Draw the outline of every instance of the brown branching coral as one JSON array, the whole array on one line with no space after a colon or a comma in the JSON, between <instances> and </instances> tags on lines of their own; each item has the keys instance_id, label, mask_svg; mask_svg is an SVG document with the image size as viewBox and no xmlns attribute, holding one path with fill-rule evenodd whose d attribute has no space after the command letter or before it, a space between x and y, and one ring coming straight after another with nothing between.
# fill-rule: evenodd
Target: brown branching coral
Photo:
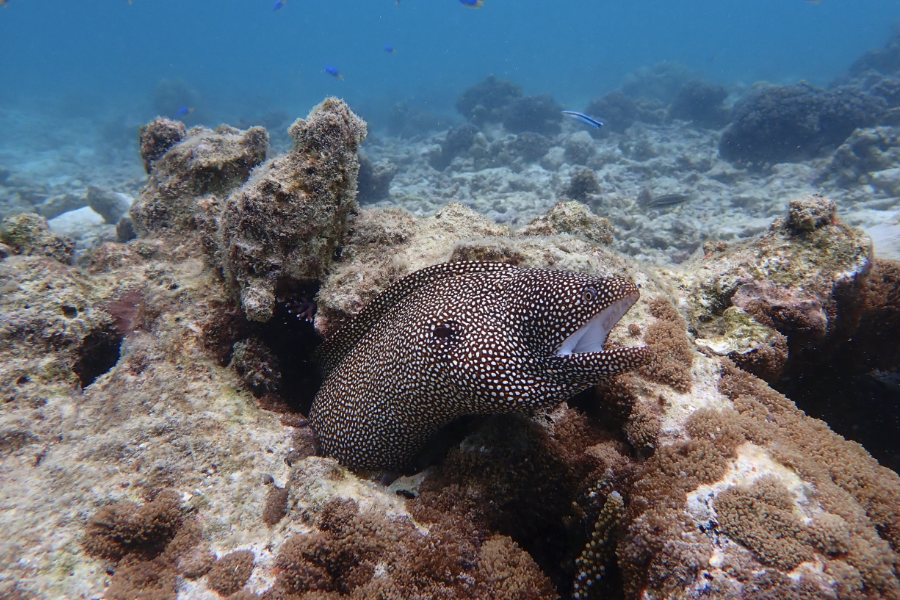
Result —
<instances>
[{"instance_id":1,"label":"brown branching coral","mask_svg":"<svg viewBox=\"0 0 900 600\"><path fill-rule=\"evenodd\" d=\"M262 517L263 522L270 526L277 524L287 513L287 508L289 497L289 491L288 487L282 488L273 485L267 495Z\"/></svg>"},{"instance_id":2,"label":"brown branching coral","mask_svg":"<svg viewBox=\"0 0 900 600\"><path fill-rule=\"evenodd\" d=\"M201 538L200 528L195 520L185 517L179 496L175 492L163 491L141 506L129 501L123 501L101 508L89 519L83 541L84 548L89 554L117 563L106 597L110 600L129 600L136 598L151 600L174 600L176 596L176 578L180 570L179 559L197 545Z\"/></svg>"},{"instance_id":3,"label":"brown branching coral","mask_svg":"<svg viewBox=\"0 0 900 600\"><path fill-rule=\"evenodd\" d=\"M227 596L237 593L248 581L254 568L255 556L251 550L240 550L228 554L218 559L207 575L207 585L221 596Z\"/></svg>"},{"instance_id":4,"label":"brown branching coral","mask_svg":"<svg viewBox=\"0 0 900 600\"><path fill-rule=\"evenodd\" d=\"M529 556L507 536L494 536L482 543L473 541L466 531L438 523L429 525L427 533L419 531L407 517L391 517L361 510L352 500L333 500L326 505L316 519L316 529L313 533L294 535L282 546L276 559L277 579L275 585L264 597L376 598L414 599L419 598L521 598L529 600L542 600L556 597L548 580Z\"/></svg>"},{"instance_id":5,"label":"brown branching coral","mask_svg":"<svg viewBox=\"0 0 900 600\"><path fill-rule=\"evenodd\" d=\"M183 523L183 516L179 499L174 493L162 492L154 499L141 506L129 501L123 501L101 508L89 519L83 544L88 553L98 557L118 561L128 554L137 554L153 557L161 553L173 538Z\"/></svg>"},{"instance_id":6,"label":"brown branching coral","mask_svg":"<svg viewBox=\"0 0 900 600\"><path fill-rule=\"evenodd\" d=\"M810 535L793 513L794 502L785 488L777 480L764 478L758 481L750 488L731 488L719 494L715 501L715 507L722 530L733 539L750 548L763 563L787 571L794 569L802 562L813 559L813 551L804 543Z\"/></svg>"},{"instance_id":7,"label":"brown branching coral","mask_svg":"<svg viewBox=\"0 0 900 600\"><path fill-rule=\"evenodd\" d=\"M626 594L632 598L644 589L669 592L690 587L709 558L710 542L684 519L687 493L721 480L733 458L747 443L770 452L773 459L792 469L815 490L814 501L823 511L802 524L792 513L793 501L782 486L764 478L752 486L726 489L713 501L720 522L708 524L752 551L752 558L731 565L730 581L752 596L754 589L768 589L761 579L789 571L802 561L814 558L825 563L843 597L876 598L900 598L898 540L900 516L900 477L881 467L857 445L834 434L821 422L808 418L788 400L752 376L726 362L718 389L734 403L734 409L699 409L690 416L685 427L692 440L662 447L635 474L627 514L627 530L618 550L619 563L626 580ZM820 589L821 584L808 579L786 586L776 598L787 598L799 590ZM678 564L695 564L695 568L676 568ZM673 542L689 544L678 551ZM686 549L693 558L686 560L683 555Z\"/></svg>"},{"instance_id":8,"label":"brown branching coral","mask_svg":"<svg viewBox=\"0 0 900 600\"><path fill-rule=\"evenodd\" d=\"M639 373L650 380L667 385L679 392L686 393L691 390L691 368L693 360L693 346L687 334L687 325L669 301L663 298L659 298L649 301L650 314L658 320L648 325L644 340L650 350L650 362L639 369Z\"/></svg>"}]
</instances>

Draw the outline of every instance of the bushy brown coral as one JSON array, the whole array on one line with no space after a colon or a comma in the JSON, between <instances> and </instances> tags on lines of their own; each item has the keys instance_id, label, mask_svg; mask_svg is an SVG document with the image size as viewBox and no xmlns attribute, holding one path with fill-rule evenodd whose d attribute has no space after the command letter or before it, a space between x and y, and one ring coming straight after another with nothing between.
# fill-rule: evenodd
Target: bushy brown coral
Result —
<instances>
[{"instance_id":1,"label":"bushy brown coral","mask_svg":"<svg viewBox=\"0 0 900 600\"><path fill-rule=\"evenodd\" d=\"M679 392L686 393L691 390L692 382L691 368L693 361L693 346L687 334L687 325L669 301L664 298L657 298L650 301L649 308L651 315L657 319L647 327L644 341L650 351L649 362L637 370L641 375L653 381L667 385Z\"/></svg>"},{"instance_id":2,"label":"bushy brown coral","mask_svg":"<svg viewBox=\"0 0 900 600\"><path fill-rule=\"evenodd\" d=\"M137 554L153 558L162 552L175 535L183 523L183 517L180 500L174 493L162 492L154 499L141 506L129 501L123 501L101 508L88 521L84 542L85 549L92 555L111 560L119 560L128 554Z\"/></svg>"},{"instance_id":3,"label":"bushy brown coral","mask_svg":"<svg viewBox=\"0 0 900 600\"><path fill-rule=\"evenodd\" d=\"M790 556L808 557L813 553L841 558L828 564L831 569L843 564L837 585L848 590L857 588L856 580L868 590L871 597L900 598L900 580L896 574L900 559L900 477L879 465L861 447L834 434L824 423L807 417L789 400L771 389L758 379L729 364L724 365L719 390L734 402L735 410L695 410L686 424L692 441L658 450L637 476L629 509L630 525L624 542L619 549L619 561L629 583L628 592L634 595L644 584L662 590L667 582L644 579L647 565L661 556L666 541L693 534L689 528L680 532L678 512L683 510L686 492L720 479L729 460L740 446L748 442L769 449L775 459L796 471L801 478L815 486L816 500L827 513L819 516L799 531L784 512L787 506L782 491L726 491L722 497L727 530L773 568L786 570L796 563ZM785 548L779 538L789 529L805 540L803 548ZM737 568L738 577L751 582L753 565ZM692 460L672 460L687 452ZM748 512L748 504L754 504L753 517ZM679 582L678 590L691 582Z\"/></svg>"},{"instance_id":4,"label":"bushy brown coral","mask_svg":"<svg viewBox=\"0 0 900 600\"><path fill-rule=\"evenodd\" d=\"M194 550L201 538L200 527L194 519L185 517L178 494L170 491L163 491L140 506L130 501L121 501L102 508L89 519L82 543L89 554L117 563L106 596L110 600L175 600L177 576L181 568L179 559Z\"/></svg>"},{"instance_id":5,"label":"bushy brown coral","mask_svg":"<svg viewBox=\"0 0 900 600\"><path fill-rule=\"evenodd\" d=\"M551 415L548 427L511 417L490 417L459 447L452 449L444 461L420 487L420 495L409 504L416 521L427 523L467 523L466 528L481 536L493 532L509 536L525 549L551 578L566 587L571 581L571 563L585 543L585 532L571 527L572 519L578 517L572 503L586 493L609 464L603 460L603 448L594 453L587 450L608 441L609 435L591 423L589 419L575 410L560 408ZM560 565L560 556L571 555L569 565Z\"/></svg>"},{"instance_id":6,"label":"bushy brown coral","mask_svg":"<svg viewBox=\"0 0 900 600\"><path fill-rule=\"evenodd\" d=\"M255 554L249 550L241 550L232 552L218 559L207 574L207 585L221 596L227 596L237 593L248 581L251 577L255 561Z\"/></svg>"},{"instance_id":7,"label":"bushy brown coral","mask_svg":"<svg viewBox=\"0 0 900 600\"><path fill-rule=\"evenodd\" d=\"M805 528L793 513L794 503L787 490L777 480L765 478L756 482L750 488L732 487L716 496L715 505L719 524L730 537L752 550L762 563L787 571L792 570L802 562L812 560L813 550L805 543L809 536Z\"/></svg>"},{"instance_id":8,"label":"bushy brown coral","mask_svg":"<svg viewBox=\"0 0 900 600\"><path fill-rule=\"evenodd\" d=\"M416 528L408 517L392 517L361 510L352 500L335 500L328 503L315 519L317 529L313 533L291 536L281 548L276 559L277 578L275 586L264 594L263 598L379 598L404 599L433 598L487 599L520 598L528 600L542 600L556 597L551 584L527 553L506 536L493 536L483 542L473 539L470 531L440 523L429 524L427 533Z\"/></svg>"},{"instance_id":9,"label":"bushy brown coral","mask_svg":"<svg viewBox=\"0 0 900 600\"><path fill-rule=\"evenodd\" d=\"M273 485L267 494L264 509L262 515L262 519L265 524L272 526L278 523L287 513L287 508L289 496L289 490L286 488L281 488Z\"/></svg>"}]
</instances>

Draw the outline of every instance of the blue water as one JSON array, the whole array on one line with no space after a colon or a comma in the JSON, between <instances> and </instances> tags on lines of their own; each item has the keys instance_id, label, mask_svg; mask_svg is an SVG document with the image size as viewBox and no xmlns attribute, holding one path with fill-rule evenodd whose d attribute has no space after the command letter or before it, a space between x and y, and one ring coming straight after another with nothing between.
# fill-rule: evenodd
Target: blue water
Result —
<instances>
[{"instance_id":1,"label":"blue water","mask_svg":"<svg viewBox=\"0 0 900 600\"><path fill-rule=\"evenodd\" d=\"M107 117L123 114L147 120L156 114L151 97L161 79L181 79L199 94L190 98L211 122L251 119L276 109L298 117L328 94L344 97L376 127L392 105L401 101L449 113L459 92L491 73L511 79L529 93L549 93L569 108L582 108L587 101L619 86L628 72L666 60L679 61L715 82L749 84L761 80L790 84L802 79L826 85L865 50L882 46L900 14L898 0L822 0L817 4L802 0L674 0L606 1L486 0L483 9L471 10L454 0L317 0L288 0L282 11L272 11L275 0L38 0L12 0L0 12L0 100L7 106L70 110ZM343 81L322 72L327 65L341 70ZM395 55L384 51L385 44L396 47Z\"/></svg>"}]
</instances>

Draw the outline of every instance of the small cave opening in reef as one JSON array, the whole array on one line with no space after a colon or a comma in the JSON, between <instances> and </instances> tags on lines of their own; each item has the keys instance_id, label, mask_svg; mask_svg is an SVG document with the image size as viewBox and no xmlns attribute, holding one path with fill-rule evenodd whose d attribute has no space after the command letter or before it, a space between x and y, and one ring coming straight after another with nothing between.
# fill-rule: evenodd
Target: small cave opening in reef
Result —
<instances>
[{"instance_id":1,"label":"small cave opening in reef","mask_svg":"<svg viewBox=\"0 0 900 600\"><path fill-rule=\"evenodd\" d=\"M91 332L85 337L79 350L78 357L73 366L73 371L79 378L82 388L89 386L99 377L106 373L116 365L120 357L120 349L123 338L115 329L104 329Z\"/></svg>"},{"instance_id":2,"label":"small cave opening in reef","mask_svg":"<svg viewBox=\"0 0 900 600\"><path fill-rule=\"evenodd\" d=\"M323 341L315 329L313 322L316 310L314 299L319 288L319 283L283 285L276 292L278 301L271 319L265 323L251 325L251 337L256 337L273 357L278 380L276 393L281 402L290 411L308 415L314 398L322 384L321 371L313 359L313 353ZM255 394L261 397L264 386L254 386L252 382L248 381Z\"/></svg>"}]
</instances>

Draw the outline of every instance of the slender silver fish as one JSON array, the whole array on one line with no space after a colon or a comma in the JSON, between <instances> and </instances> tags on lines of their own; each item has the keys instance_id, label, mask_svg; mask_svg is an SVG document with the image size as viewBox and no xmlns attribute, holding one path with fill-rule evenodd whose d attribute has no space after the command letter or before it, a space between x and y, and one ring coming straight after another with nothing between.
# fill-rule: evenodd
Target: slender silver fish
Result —
<instances>
[{"instance_id":1,"label":"slender silver fish","mask_svg":"<svg viewBox=\"0 0 900 600\"><path fill-rule=\"evenodd\" d=\"M572 118L590 126L594 127L598 129L604 126L602 122L594 118L579 112L575 111L563 110L562 114L566 115Z\"/></svg>"}]
</instances>

